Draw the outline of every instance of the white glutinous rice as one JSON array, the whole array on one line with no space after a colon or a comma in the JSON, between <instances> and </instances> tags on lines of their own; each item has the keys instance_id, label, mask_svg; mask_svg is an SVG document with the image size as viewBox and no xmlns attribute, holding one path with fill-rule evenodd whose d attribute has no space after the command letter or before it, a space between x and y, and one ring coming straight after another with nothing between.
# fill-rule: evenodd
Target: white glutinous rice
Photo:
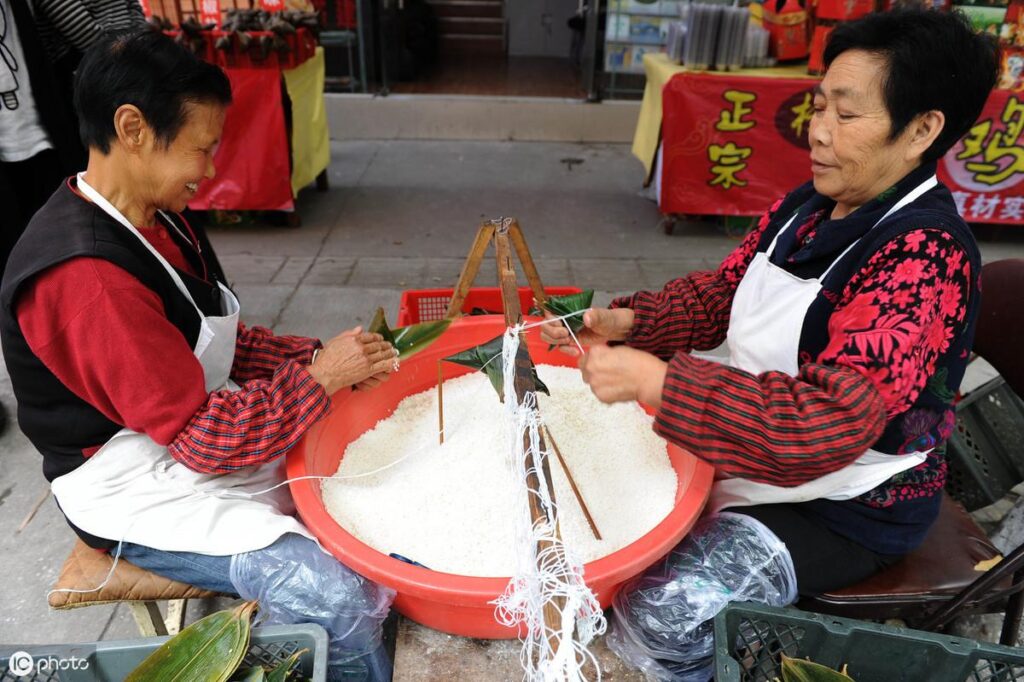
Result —
<instances>
[{"instance_id":1,"label":"white glutinous rice","mask_svg":"<svg viewBox=\"0 0 1024 682\"><path fill-rule=\"evenodd\" d=\"M368 476L323 481L323 497L327 510L339 524L362 541L385 554L395 553L438 571L473 576L505 577L514 573L516 544L515 496L524 494L525 482L512 480L504 409L484 374L475 372L444 382L445 443L438 445L437 388L404 398L391 416L347 446L337 476L358 476L402 460L394 466ZM537 373L551 391L551 397L538 393L540 412L572 472L603 539L595 540L556 458L550 457L563 540L584 563L601 558L637 540L664 519L673 506L678 480L668 458L666 444L651 428L652 419L636 403L602 404L593 395L575 368L540 365Z\"/></svg>"}]
</instances>

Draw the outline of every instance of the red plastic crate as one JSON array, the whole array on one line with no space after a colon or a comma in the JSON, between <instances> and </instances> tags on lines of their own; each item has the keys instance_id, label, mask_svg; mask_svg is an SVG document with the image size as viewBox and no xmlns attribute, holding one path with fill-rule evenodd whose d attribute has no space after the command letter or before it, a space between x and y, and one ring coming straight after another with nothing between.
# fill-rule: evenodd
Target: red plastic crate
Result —
<instances>
[{"instance_id":1,"label":"red plastic crate","mask_svg":"<svg viewBox=\"0 0 1024 682\"><path fill-rule=\"evenodd\" d=\"M438 289L406 290L401 296L397 328L420 322L443 319L454 291L452 288ZM470 314L476 309L486 311L493 314L502 314L503 308L500 288L495 287L470 288L462 308L463 314ZM520 304L524 313L528 312L534 305L532 288L527 287L519 287ZM579 293L583 290L576 287L545 287L545 293L550 296L556 296Z\"/></svg>"}]
</instances>

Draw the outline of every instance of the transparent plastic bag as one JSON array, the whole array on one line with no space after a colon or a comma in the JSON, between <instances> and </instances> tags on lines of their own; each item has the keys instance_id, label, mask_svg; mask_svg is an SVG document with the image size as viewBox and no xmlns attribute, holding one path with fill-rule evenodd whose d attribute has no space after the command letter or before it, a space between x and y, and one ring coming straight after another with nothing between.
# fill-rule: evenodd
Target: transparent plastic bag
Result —
<instances>
[{"instance_id":1,"label":"transparent plastic bag","mask_svg":"<svg viewBox=\"0 0 1024 682\"><path fill-rule=\"evenodd\" d=\"M327 554L312 540L296 534L287 534L266 548L233 556L230 573L231 582L243 598L259 600L259 622L268 624L317 623L327 630L330 642L328 656L328 679L381 682L391 679L392 665L381 644L382 624L388 613L396 592L388 588L374 583L352 571Z\"/></svg>"},{"instance_id":2,"label":"transparent plastic bag","mask_svg":"<svg viewBox=\"0 0 1024 682\"><path fill-rule=\"evenodd\" d=\"M608 642L610 648L622 659L645 672L649 678L666 682L708 682L713 672L713 618L726 604L736 601L752 601L774 606L788 605L797 598L796 578L791 558L783 542L759 521L741 514L721 513L701 520L684 540L665 558L625 585L614 600L614 616Z\"/></svg>"}]
</instances>

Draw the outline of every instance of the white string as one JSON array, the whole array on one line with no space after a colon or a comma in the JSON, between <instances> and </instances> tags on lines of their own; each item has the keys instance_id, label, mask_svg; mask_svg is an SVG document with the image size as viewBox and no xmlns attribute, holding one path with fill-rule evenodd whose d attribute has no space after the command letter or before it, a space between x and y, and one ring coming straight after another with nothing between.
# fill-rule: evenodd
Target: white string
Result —
<instances>
[{"instance_id":1,"label":"white string","mask_svg":"<svg viewBox=\"0 0 1024 682\"><path fill-rule=\"evenodd\" d=\"M588 308L583 310L577 311L557 317L551 318L547 318L541 322L532 323L518 326L520 330L525 330L551 323L559 321L563 321L569 318L581 315L592 309ZM564 324L565 327L575 343L581 354L585 354L585 350L573 331L570 325Z\"/></svg>"},{"instance_id":2,"label":"white string","mask_svg":"<svg viewBox=\"0 0 1024 682\"><path fill-rule=\"evenodd\" d=\"M545 477L544 460L550 454L540 447L540 427L542 423L535 392L527 393L521 405L515 399L515 359L519 345L519 333L527 326L522 325L507 329L503 341L504 382L506 414L510 422L509 465L512 484L524 492L517 497L517 509L510 510L516 520L517 560L516 570L505 591L494 603L496 607L495 616L500 624L524 631L520 661L528 681L578 682L584 679L582 671L589 662L601 680L601 672L596 660L586 647L595 636L605 631L606 623L598 601L583 580L583 563L559 537L557 506L548 493L548 482ZM560 614L559 624L545 624L544 611L547 606L555 606ZM530 498L534 497L542 513L536 523L531 522ZM537 489L527 488L527 475L535 475L538 482Z\"/></svg>"},{"instance_id":3,"label":"white string","mask_svg":"<svg viewBox=\"0 0 1024 682\"><path fill-rule=\"evenodd\" d=\"M119 561L125 539L139 517L136 515L122 533L117 545L113 559L113 562L105 578L97 587L89 589L61 588L56 588L49 590L46 594L47 600L53 593L64 593L85 594L100 591L107 586L113 577Z\"/></svg>"}]
</instances>

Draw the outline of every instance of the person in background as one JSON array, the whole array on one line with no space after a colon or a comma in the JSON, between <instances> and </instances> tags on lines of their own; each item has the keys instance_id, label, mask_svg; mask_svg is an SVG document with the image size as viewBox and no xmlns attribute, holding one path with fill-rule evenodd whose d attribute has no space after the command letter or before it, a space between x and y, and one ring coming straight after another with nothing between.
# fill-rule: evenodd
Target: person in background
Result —
<instances>
[{"instance_id":1,"label":"person in background","mask_svg":"<svg viewBox=\"0 0 1024 682\"><path fill-rule=\"evenodd\" d=\"M33 0L35 4L35 13L40 37L53 64L61 88L70 97L73 92L73 81L74 73L84 53L107 33L138 29L145 25L145 18L139 0Z\"/></svg>"},{"instance_id":2,"label":"person in background","mask_svg":"<svg viewBox=\"0 0 1024 682\"><path fill-rule=\"evenodd\" d=\"M65 177L84 165L85 153L78 140L76 123L70 98L62 97L50 63L39 39L31 10L26 0L0 0L0 202L5 208L5 216L0 229L0 275L6 265L10 253L32 216L43 204ZM7 429L8 419L5 408L0 404L0 433Z\"/></svg>"},{"instance_id":3,"label":"person in background","mask_svg":"<svg viewBox=\"0 0 1024 682\"><path fill-rule=\"evenodd\" d=\"M920 545L939 512L946 475L945 444L955 426L954 402L971 350L980 298L981 258L971 230L958 213L950 191L936 179L937 162L976 122L997 79L998 51L990 37L976 33L962 14L910 9L876 14L836 27L823 54L827 72L815 90L809 134L811 180L772 205L749 236L715 271L693 273L669 282L660 292L640 292L614 301L611 309L586 312L581 340L595 344L579 361L584 379L603 402L638 400L656 409L655 430L667 439L715 466L716 478L707 509L713 516L687 546L701 545L714 524L740 520L783 551L801 595L816 595L861 582ZM640 582L625 587L614 612L633 643L646 642L650 658L697 665L708 650L678 657L682 644L714 611L692 618L687 628L665 626L692 613L695 595L681 587L695 566L680 549L670 561L677 576L666 582L661 562ZM753 544L733 554L737 579L747 579L763 555ZM692 356L690 350L712 350L724 342L730 355L724 364ZM549 323L545 335L551 343L572 343L565 329Z\"/></svg>"},{"instance_id":4,"label":"person in background","mask_svg":"<svg viewBox=\"0 0 1024 682\"><path fill-rule=\"evenodd\" d=\"M391 663L381 646L381 625L395 593L360 576L325 552L297 517L284 477L283 455L330 410L332 394L345 388L372 389L398 367L394 347L356 326L323 344L312 338L279 335L240 323L240 302L225 284L210 243L180 215L202 182L215 176L213 158L232 96L228 76L161 33L145 30L104 37L86 53L77 75L75 103L89 157L86 170L63 181L31 221L13 251L0 288L0 340L15 396L21 429L42 455L43 470L62 513L84 542L159 575L215 591L257 600L269 623L315 622L330 633L329 679L389 680Z\"/></svg>"}]
</instances>

